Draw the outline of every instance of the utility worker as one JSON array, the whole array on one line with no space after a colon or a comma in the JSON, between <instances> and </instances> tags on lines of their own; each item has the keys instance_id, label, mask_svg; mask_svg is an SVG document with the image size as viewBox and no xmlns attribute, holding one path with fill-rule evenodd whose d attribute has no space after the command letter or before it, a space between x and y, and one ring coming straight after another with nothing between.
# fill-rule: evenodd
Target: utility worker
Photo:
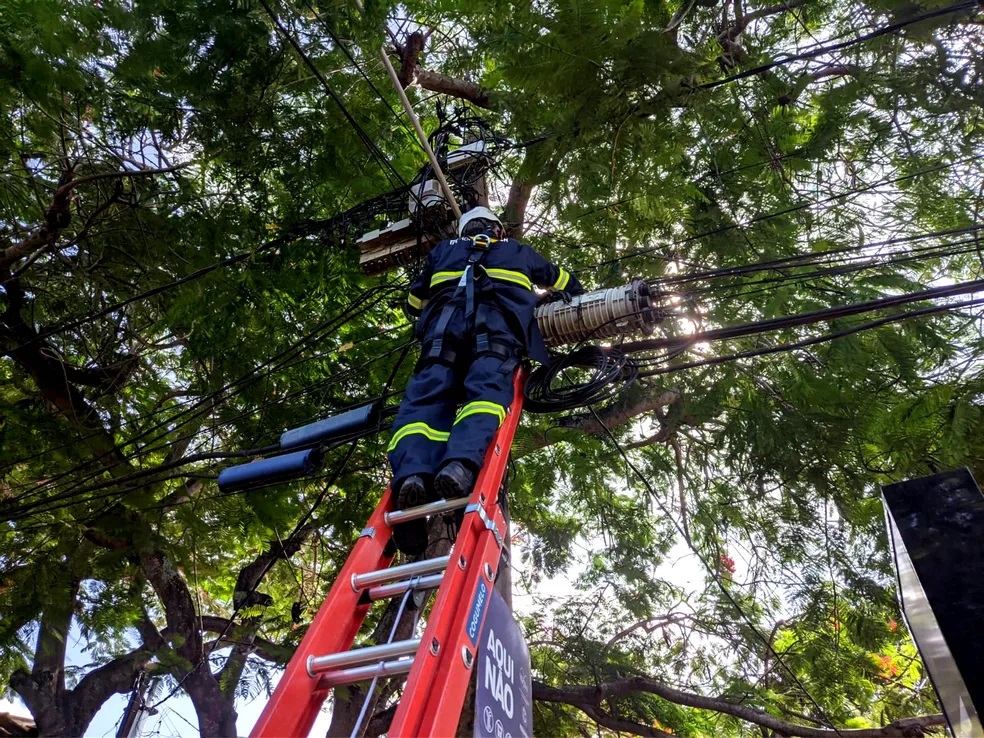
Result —
<instances>
[{"instance_id":1,"label":"utility worker","mask_svg":"<svg viewBox=\"0 0 984 738\"><path fill-rule=\"evenodd\" d=\"M551 299L582 294L585 290L574 276L546 260L529 246L505 237L501 221L487 208L477 206L459 219L458 239L441 241L428 256L423 271L408 290L409 313L419 318L414 334L422 343L421 357L405 390L388 449L398 510L416 506L436 499L469 495L490 443L513 399L513 369L526 355L545 363L549 358L533 314L538 299L534 284L551 291ZM427 544L426 520L421 519L395 526L394 541L399 549L410 556L422 553Z\"/></svg>"}]
</instances>

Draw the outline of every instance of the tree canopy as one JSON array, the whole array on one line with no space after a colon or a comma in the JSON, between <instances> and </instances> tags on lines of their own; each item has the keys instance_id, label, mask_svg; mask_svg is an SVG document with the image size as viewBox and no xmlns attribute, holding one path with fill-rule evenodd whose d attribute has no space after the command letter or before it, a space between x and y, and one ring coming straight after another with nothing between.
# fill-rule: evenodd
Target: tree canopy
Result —
<instances>
[{"instance_id":1,"label":"tree canopy","mask_svg":"<svg viewBox=\"0 0 984 738\"><path fill-rule=\"evenodd\" d=\"M642 278L659 283L666 318L653 342L635 341L643 376L624 396L590 411L525 418L515 448L509 503L529 585L561 573L572 580L563 597L540 598L524 621L533 656L536 731L544 735L897 737L942 730L938 704L898 610L877 485L962 465L984 477L982 322L973 291L797 325L789 316L971 282L981 277L983 41L978 3L941 0L611 0L370 2L245 0L8 0L0 11L0 686L24 700L45 736L80 736L100 706L146 671L192 698L202 736L235 735L236 701L262 692L296 645L387 481L384 434L328 453L324 474L298 483L223 495L214 482L219 469L263 453L282 431L383 395L394 404L413 366L411 328L401 310L410 268L365 278L342 214L413 179L426 162L380 62L384 45L428 131L439 125L436 103L469 107L510 142L491 173L492 194L513 231L595 288ZM689 551L706 573L693 592L666 575L680 551ZM74 626L88 639L91 665L66 669L66 637ZM715 329L774 319L774 329L717 340ZM346 719L355 691L336 698L336 723ZM369 725L370 735L386 732L385 700Z\"/></svg>"}]
</instances>

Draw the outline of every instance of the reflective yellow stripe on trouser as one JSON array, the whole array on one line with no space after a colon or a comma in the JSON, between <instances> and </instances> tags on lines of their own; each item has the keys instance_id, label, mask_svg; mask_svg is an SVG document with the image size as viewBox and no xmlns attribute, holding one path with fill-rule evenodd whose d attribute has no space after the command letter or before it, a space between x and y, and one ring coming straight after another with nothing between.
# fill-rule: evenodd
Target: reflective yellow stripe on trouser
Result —
<instances>
[{"instance_id":1,"label":"reflective yellow stripe on trouser","mask_svg":"<svg viewBox=\"0 0 984 738\"><path fill-rule=\"evenodd\" d=\"M475 401L467 403L459 412L454 422L456 425L467 417L477 414L490 414L496 416L499 424L504 420L506 413L505 407L496 403L485 401Z\"/></svg>"},{"instance_id":2,"label":"reflective yellow stripe on trouser","mask_svg":"<svg viewBox=\"0 0 984 738\"><path fill-rule=\"evenodd\" d=\"M415 435L422 435L431 441L440 442L446 442L450 436L449 432L440 431L435 429L423 422L414 422L406 425L397 430L393 435L387 450L389 452L393 451L399 442L408 436Z\"/></svg>"}]
</instances>

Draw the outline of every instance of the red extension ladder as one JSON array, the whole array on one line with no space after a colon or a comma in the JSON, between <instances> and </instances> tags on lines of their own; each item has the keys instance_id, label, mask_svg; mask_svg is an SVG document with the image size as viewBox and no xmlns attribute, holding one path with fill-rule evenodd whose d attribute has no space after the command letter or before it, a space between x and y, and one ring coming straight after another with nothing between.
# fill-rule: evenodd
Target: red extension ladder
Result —
<instances>
[{"instance_id":1,"label":"red extension ladder","mask_svg":"<svg viewBox=\"0 0 984 738\"><path fill-rule=\"evenodd\" d=\"M409 674L388 736L450 736L456 732L477 651L480 634L506 534L506 522L498 501L510 449L521 413L525 370L519 367L514 375L514 399L489 449L470 498L438 501L403 511L391 512L391 492L388 487L355 546L251 733L251 738L282 738L286 736L307 736L331 688L381 677ZM439 589L422 637L362 648L351 648L373 602L435 587ZM397 523L463 508L464 518L450 555L392 567L392 526Z\"/></svg>"}]
</instances>

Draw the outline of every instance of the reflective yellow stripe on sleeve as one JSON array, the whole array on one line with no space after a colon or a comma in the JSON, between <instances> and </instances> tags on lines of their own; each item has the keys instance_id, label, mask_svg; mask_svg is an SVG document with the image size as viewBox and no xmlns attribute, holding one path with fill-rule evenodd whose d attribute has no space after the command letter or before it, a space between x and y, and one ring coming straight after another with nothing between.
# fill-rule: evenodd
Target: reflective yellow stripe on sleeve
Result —
<instances>
[{"instance_id":1,"label":"reflective yellow stripe on sleeve","mask_svg":"<svg viewBox=\"0 0 984 738\"><path fill-rule=\"evenodd\" d=\"M412 435L423 435L429 440L436 442L446 442L450 436L449 432L440 431L435 429L423 422L415 422L406 425L397 430L393 435L388 446L387 451L393 451L399 442L405 438Z\"/></svg>"},{"instance_id":2,"label":"reflective yellow stripe on sleeve","mask_svg":"<svg viewBox=\"0 0 984 738\"><path fill-rule=\"evenodd\" d=\"M454 422L456 424L460 422L467 417L477 414L490 414L496 416L500 425L504 419L506 414L506 408L499 404L487 401L473 401L465 405L459 412Z\"/></svg>"},{"instance_id":3,"label":"reflective yellow stripe on sleeve","mask_svg":"<svg viewBox=\"0 0 984 738\"><path fill-rule=\"evenodd\" d=\"M571 276L569 272L563 268L559 268L559 276L556 282L552 285L552 289L557 290L564 290L570 280Z\"/></svg>"},{"instance_id":4,"label":"reflective yellow stripe on sleeve","mask_svg":"<svg viewBox=\"0 0 984 738\"><path fill-rule=\"evenodd\" d=\"M427 301L427 300L422 299L415 296L411 293L408 293L408 304L413 308L417 310L422 310Z\"/></svg>"},{"instance_id":5,"label":"reflective yellow stripe on sleeve","mask_svg":"<svg viewBox=\"0 0 984 738\"><path fill-rule=\"evenodd\" d=\"M528 289L532 289L532 281L523 273L518 271L496 268L490 268L485 271L491 278L516 283Z\"/></svg>"},{"instance_id":6,"label":"reflective yellow stripe on sleeve","mask_svg":"<svg viewBox=\"0 0 984 738\"><path fill-rule=\"evenodd\" d=\"M432 287L443 282L458 279L464 274L464 270L459 271L447 271L437 272L433 274L429 285Z\"/></svg>"}]
</instances>

